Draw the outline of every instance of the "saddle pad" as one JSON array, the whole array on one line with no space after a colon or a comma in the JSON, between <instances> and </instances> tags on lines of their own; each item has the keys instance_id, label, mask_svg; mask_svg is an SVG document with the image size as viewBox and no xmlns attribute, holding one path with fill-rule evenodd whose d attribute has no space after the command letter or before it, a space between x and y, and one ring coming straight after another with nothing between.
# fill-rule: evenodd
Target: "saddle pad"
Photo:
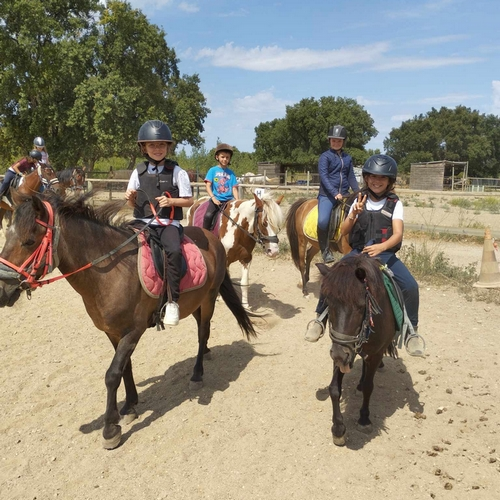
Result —
<instances>
[{"instance_id":1,"label":"saddle pad","mask_svg":"<svg viewBox=\"0 0 500 500\"><path fill-rule=\"evenodd\" d=\"M340 238L340 227L344 217L345 205L339 203L332 211L330 219L330 226L329 233L331 236L331 241L337 242ZM318 212L318 207L316 204L308 213L305 219L303 229L305 235L312 240L317 240L318 238L317 232Z\"/></svg>"},{"instance_id":2,"label":"saddle pad","mask_svg":"<svg viewBox=\"0 0 500 500\"><path fill-rule=\"evenodd\" d=\"M185 292L199 288L205 284L207 277L207 270L205 261L197 245L188 237L184 236L181 242L181 248L183 256L187 264L187 270L185 275L181 278L180 285L180 293ZM163 288L163 281L156 271L152 257L152 253L150 247L147 243L143 233L138 233L139 246L138 263L138 273L141 284L145 292L152 298L159 298Z\"/></svg>"},{"instance_id":3,"label":"saddle pad","mask_svg":"<svg viewBox=\"0 0 500 500\"><path fill-rule=\"evenodd\" d=\"M208 208L209 199L199 205L194 214L193 221L193 225L199 227L203 227L204 217ZM215 223L212 232L215 236L219 237L219 232L221 212L220 211L216 213L216 217Z\"/></svg>"},{"instance_id":4,"label":"saddle pad","mask_svg":"<svg viewBox=\"0 0 500 500\"><path fill-rule=\"evenodd\" d=\"M318 212L318 207L316 204L309 212L305 218L303 230L305 235L309 238L313 240L317 240L318 238L317 232Z\"/></svg>"},{"instance_id":5,"label":"saddle pad","mask_svg":"<svg viewBox=\"0 0 500 500\"><path fill-rule=\"evenodd\" d=\"M399 301L397 290L395 288L395 284L391 278L385 273L383 273L384 284L389 296L394 314L396 322L396 326L398 331L402 329L404 318L404 313L401 305Z\"/></svg>"}]
</instances>

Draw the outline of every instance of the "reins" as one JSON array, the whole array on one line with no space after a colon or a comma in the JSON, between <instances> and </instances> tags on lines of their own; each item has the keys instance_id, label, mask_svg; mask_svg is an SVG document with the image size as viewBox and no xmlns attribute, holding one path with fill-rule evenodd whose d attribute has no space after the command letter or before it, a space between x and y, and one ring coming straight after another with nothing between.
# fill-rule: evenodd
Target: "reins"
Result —
<instances>
[{"instance_id":1,"label":"reins","mask_svg":"<svg viewBox=\"0 0 500 500\"><path fill-rule=\"evenodd\" d=\"M46 201L42 201L48 213L48 221L46 222L36 217L35 222L47 229L39 246L19 267L0 256L0 262L18 273L19 277L23 276L27 279L20 280L20 288L26 291L29 297L32 290L45 285L65 278L87 269L96 265L117 253L121 249L136 238L141 233L153 222L153 218L140 229L112 250L75 270L49 279L43 279L48 273L52 272L54 266L54 262L58 262L57 249L59 238L60 228L58 224L58 216L54 212L52 205ZM37 278L37 273L43 267L39 278Z\"/></svg>"}]
</instances>

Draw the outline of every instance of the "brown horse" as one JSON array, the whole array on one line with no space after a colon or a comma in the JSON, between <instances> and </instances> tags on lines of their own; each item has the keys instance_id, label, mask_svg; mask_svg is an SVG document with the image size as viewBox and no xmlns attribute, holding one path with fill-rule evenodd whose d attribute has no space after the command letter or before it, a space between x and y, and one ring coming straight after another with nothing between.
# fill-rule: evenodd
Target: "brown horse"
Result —
<instances>
[{"instance_id":1,"label":"brown horse","mask_svg":"<svg viewBox=\"0 0 500 500\"><path fill-rule=\"evenodd\" d=\"M10 204L3 201L0 206L0 228L3 228L3 220L6 216L9 225L13 209L12 202L12 192L15 191L21 195L30 196L39 191L42 183L41 179L36 169L23 176L17 176L19 177L14 179L7 195L6 196L10 203Z\"/></svg>"},{"instance_id":2,"label":"brown horse","mask_svg":"<svg viewBox=\"0 0 500 500\"><path fill-rule=\"evenodd\" d=\"M283 196L275 201L270 192L264 192L261 198L254 194L253 199L245 200L235 200L228 202L225 206L221 206L220 225L214 229L224 246L227 256L227 267L238 260L242 264L242 271L240 283L242 289L242 303L245 308L249 307L248 299L249 271L252 259L252 253L257 243L261 244L266 255L272 259L279 254L278 234L283 223L283 216L280 206ZM189 210L186 217L189 225L203 226L203 217L197 217L197 210L209 199L204 197L196 201Z\"/></svg>"},{"instance_id":3,"label":"brown horse","mask_svg":"<svg viewBox=\"0 0 500 500\"><path fill-rule=\"evenodd\" d=\"M117 447L121 439L120 421L128 423L135 419L138 396L133 377L131 357L144 331L153 325L158 302L143 290L138 273L138 243L135 233L126 225L114 226L107 222L123 204L113 203L94 211L86 202L91 195L63 200L57 194L46 192L17 205L14 214L14 223L8 228L6 243L0 255L0 307L13 306L24 289L29 293L37 287L64 277L81 296L87 312L97 328L105 332L115 349L115 354L106 374L107 402L104 416L103 445L107 450ZM219 293L235 317L241 329L248 338L255 336L255 330L232 284L226 268L226 254L219 240L209 232L195 227L187 227L184 232L198 247L205 261L207 277L204 283L197 288L191 288L182 292L179 301L181 319L193 314L198 326L198 352L191 380L192 387L199 388L203 380L203 356L209 352L207 345L210 334L210 325L217 297ZM117 404L117 391L123 379L127 399L119 412ZM51 270L55 264L63 275L44 280L45 274Z\"/></svg>"},{"instance_id":4,"label":"brown horse","mask_svg":"<svg viewBox=\"0 0 500 500\"><path fill-rule=\"evenodd\" d=\"M323 264L317 264L323 277L321 291L327 299L329 328L332 345L330 353L333 360L333 377L329 386L329 391L333 407L332 432L334 445L343 446L345 442L345 428L339 402L341 396L343 375L349 372L357 354L362 357L362 376L356 389L363 392L363 400L358 423L358 429L366 433L371 432L372 426L369 417L369 404L374 385L374 376L386 352L397 358L397 351L394 341L396 330L396 323L390 299L385 287L379 260L361 254L356 256L347 256L330 267Z\"/></svg>"},{"instance_id":5,"label":"brown horse","mask_svg":"<svg viewBox=\"0 0 500 500\"><path fill-rule=\"evenodd\" d=\"M307 284L309 281L310 269L310 265L314 257L319 251L319 244L317 238L307 235L304 229L304 225L307 217L310 213L318 204L316 197L315 199L300 199L294 202L287 213L285 224L291 252L292 259L295 265L300 272L302 284L302 292L304 296L308 297ZM330 241L330 248L335 251L344 254L348 253L351 249L345 237L340 237L336 240ZM348 211L348 207L345 206L346 210L343 210L343 204L339 204L335 210L339 223L344 219ZM352 196L344 200L347 206L352 198Z\"/></svg>"}]
</instances>

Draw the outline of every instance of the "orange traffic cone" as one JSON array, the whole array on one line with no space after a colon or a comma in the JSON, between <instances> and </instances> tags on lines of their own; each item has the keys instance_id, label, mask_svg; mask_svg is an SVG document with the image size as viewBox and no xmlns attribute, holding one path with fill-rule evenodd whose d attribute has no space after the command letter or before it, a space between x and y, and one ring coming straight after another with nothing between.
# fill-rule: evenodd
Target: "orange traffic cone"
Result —
<instances>
[{"instance_id":1,"label":"orange traffic cone","mask_svg":"<svg viewBox=\"0 0 500 500\"><path fill-rule=\"evenodd\" d=\"M500 288L500 272L498 263L496 259L494 247L490 229L488 227L485 231L485 237L483 251L479 281L474 284L473 287L490 288Z\"/></svg>"}]
</instances>

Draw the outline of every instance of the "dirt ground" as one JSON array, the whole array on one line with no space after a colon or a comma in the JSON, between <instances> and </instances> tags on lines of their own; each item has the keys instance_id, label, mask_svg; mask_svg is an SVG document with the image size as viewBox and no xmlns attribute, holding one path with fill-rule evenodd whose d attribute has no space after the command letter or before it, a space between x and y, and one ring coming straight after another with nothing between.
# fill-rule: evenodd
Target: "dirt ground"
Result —
<instances>
[{"instance_id":1,"label":"dirt ground","mask_svg":"<svg viewBox=\"0 0 500 500\"><path fill-rule=\"evenodd\" d=\"M298 272L287 255L272 261L256 253L251 270L250 302L268 317L255 320L261 335L251 343L244 340L226 305L218 302L212 325L212 360L205 363L204 389L194 394L187 387L194 364L197 347L194 318L183 319L178 327L159 332L152 328L145 333L132 357L139 394L139 419L123 429L122 446L109 452L100 447L105 397L104 375L112 356L112 348L104 333L96 330L85 312L80 298L64 280L36 291L29 302L24 295L13 308L1 310L0 363L0 491L2 500L93 499L183 500L188 499L247 500L360 498L383 499L498 499L500 488L500 407L498 327L500 323L500 307L482 302L469 302L452 288L437 288L421 282L420 332L428 342L426 358L412 358L400 349L400 359L386 358L384 369L377 372L371 406L374 433L367 435L355 430L362 398L354 391L360 374L360 360L344 379L343 408L347 426L347 443L344 448L333 445L330 430L332 413L327 388L333 372L327 337L314 344L303 341L305 326L312 317L319 289L319 272L312 271L309 300L301 297ZM482 244L445 243L440 248L458 265L481 264ZM408 219L420 220L411 207L406 211ZM230 270L235 280L240 276L237 264ZM489 223L499 225L495 215Z\"/></svg>"}]
</instances>

